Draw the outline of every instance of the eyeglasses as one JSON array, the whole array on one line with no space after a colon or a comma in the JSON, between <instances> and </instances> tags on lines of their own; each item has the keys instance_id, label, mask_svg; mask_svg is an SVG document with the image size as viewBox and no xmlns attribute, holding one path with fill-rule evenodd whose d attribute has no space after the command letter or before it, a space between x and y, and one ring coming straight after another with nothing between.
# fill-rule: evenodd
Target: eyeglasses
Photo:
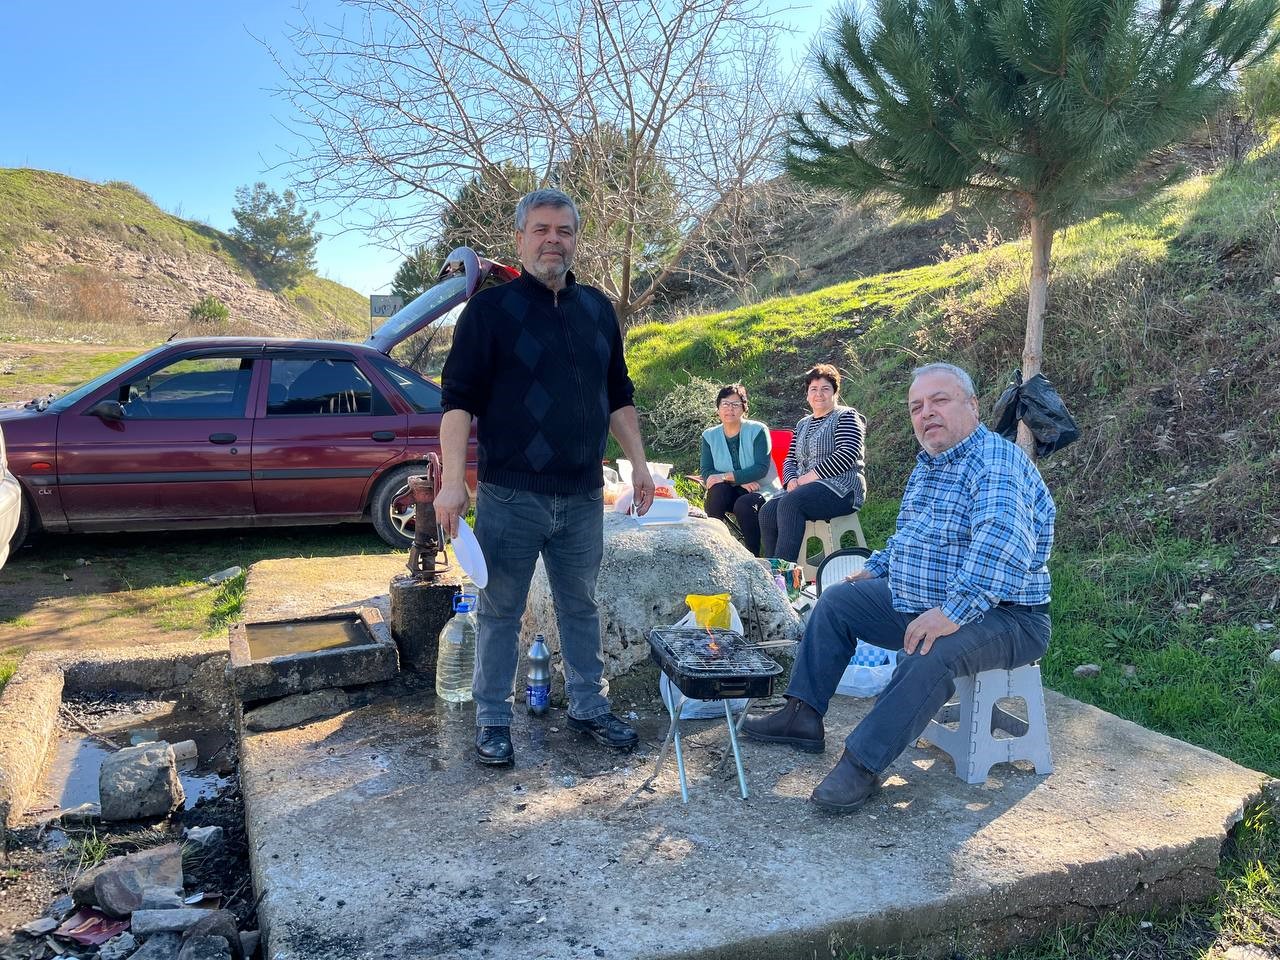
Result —
<instances>
[{"instance_id":1,"label":"eyeglasses","mask_svg":"<svg viewBox=\"0 0 1280 960\"><path fill-rule=\"evenodd\" d=\"M743 404L738 401L721 401L718 407L730 409L743 409Z\"/></svg>"}]
</instances>

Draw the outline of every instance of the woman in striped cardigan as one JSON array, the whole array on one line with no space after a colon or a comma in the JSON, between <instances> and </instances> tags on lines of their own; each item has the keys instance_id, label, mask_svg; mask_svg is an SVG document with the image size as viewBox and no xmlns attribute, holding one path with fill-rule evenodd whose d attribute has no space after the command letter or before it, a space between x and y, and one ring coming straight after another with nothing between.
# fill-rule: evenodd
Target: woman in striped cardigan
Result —
<instances>
[{"instance_id":1,"label":"woman in striped cardigan","mask_svg":"<svg viewBox=\"0 0 1280 960\"><path fill-rule=\"evenodd\" d=\"M799 558L806 521L826 520L856 512L864 502L866 491L864 446L866 421L855 408L839 405L840 374L832 364L818 364L806 373L807 400L813 413L798 421L784 465L782 480L784 492L765 503L760 510L763 555L795 561Z\"/></svg>"}]
</instances>

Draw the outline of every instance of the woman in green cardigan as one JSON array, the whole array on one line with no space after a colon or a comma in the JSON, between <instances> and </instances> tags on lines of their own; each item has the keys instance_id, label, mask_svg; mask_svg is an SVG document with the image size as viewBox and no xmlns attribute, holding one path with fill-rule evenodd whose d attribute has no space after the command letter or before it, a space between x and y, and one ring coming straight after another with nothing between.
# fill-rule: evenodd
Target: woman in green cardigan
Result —
<instances>
[{"instance_id":1,"label":"woman in green cardigan","mask_svg":"<svg viewBox=\"0 0 1280 960\"><path fill-rule=\"evenodd\" d=\"M728 513L732 512L748 549L756 556L760 555L761 537L758 515L760 507L767 498L781 489L770 453L771 445L770 434L766 425L746 418L747 408L747 391L740 383L723 387L718 393L716 411L721 424L704 431L702 436L700 472L706 492L704 508L708 516L725 521Z\"/></svg>"}]
</instances>

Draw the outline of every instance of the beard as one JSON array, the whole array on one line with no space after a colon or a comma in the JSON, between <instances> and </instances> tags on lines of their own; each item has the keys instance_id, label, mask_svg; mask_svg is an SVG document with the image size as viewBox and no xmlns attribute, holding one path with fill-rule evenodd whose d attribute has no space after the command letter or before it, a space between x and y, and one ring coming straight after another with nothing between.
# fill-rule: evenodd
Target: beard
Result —
<instances>
[{"instance_id":1,"label":"beard","mask_svg":"<svg viewBox=\"0 0 1280 960\"><path fill-rule=\"evenodd\" d=\"M565 277L572 266L572 258L567 256L557 261L544 262L540 260L533 265L527 267L528 271L541 282L547 285L559 284Z\"/></svg>"}]
</instances>

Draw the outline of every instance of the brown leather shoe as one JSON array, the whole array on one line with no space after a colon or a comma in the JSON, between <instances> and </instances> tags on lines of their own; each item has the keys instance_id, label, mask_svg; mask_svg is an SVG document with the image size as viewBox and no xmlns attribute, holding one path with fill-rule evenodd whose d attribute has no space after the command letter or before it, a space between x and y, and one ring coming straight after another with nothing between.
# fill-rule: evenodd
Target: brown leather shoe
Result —
<instances>
[{"instance_id":1,"label":"brown leather shoe","mask_svg":"<svg viewBox=\"0 0 1280 960\"><path fill-rule=\"evenodd\" d=\"M750 739L757 741L790 745L804 752L821 753L824 749L824 727L821 715L804 701L788 697L786 706L772 714L759 717L748 717L741 727L742 732Z\"/></svg>"},{"instance_id":2,"label":"brown leather shoe","mask_svg":"<svg viewBox=\"0 0 1280 960\"><path fill-rule=\"evenodd\" d=\"M843 814L855 811L880 791L880 776L858 765L846 749L836 766L813 791L810 800L822 809L832 813Z\"/></svg>"}]
</instances>

